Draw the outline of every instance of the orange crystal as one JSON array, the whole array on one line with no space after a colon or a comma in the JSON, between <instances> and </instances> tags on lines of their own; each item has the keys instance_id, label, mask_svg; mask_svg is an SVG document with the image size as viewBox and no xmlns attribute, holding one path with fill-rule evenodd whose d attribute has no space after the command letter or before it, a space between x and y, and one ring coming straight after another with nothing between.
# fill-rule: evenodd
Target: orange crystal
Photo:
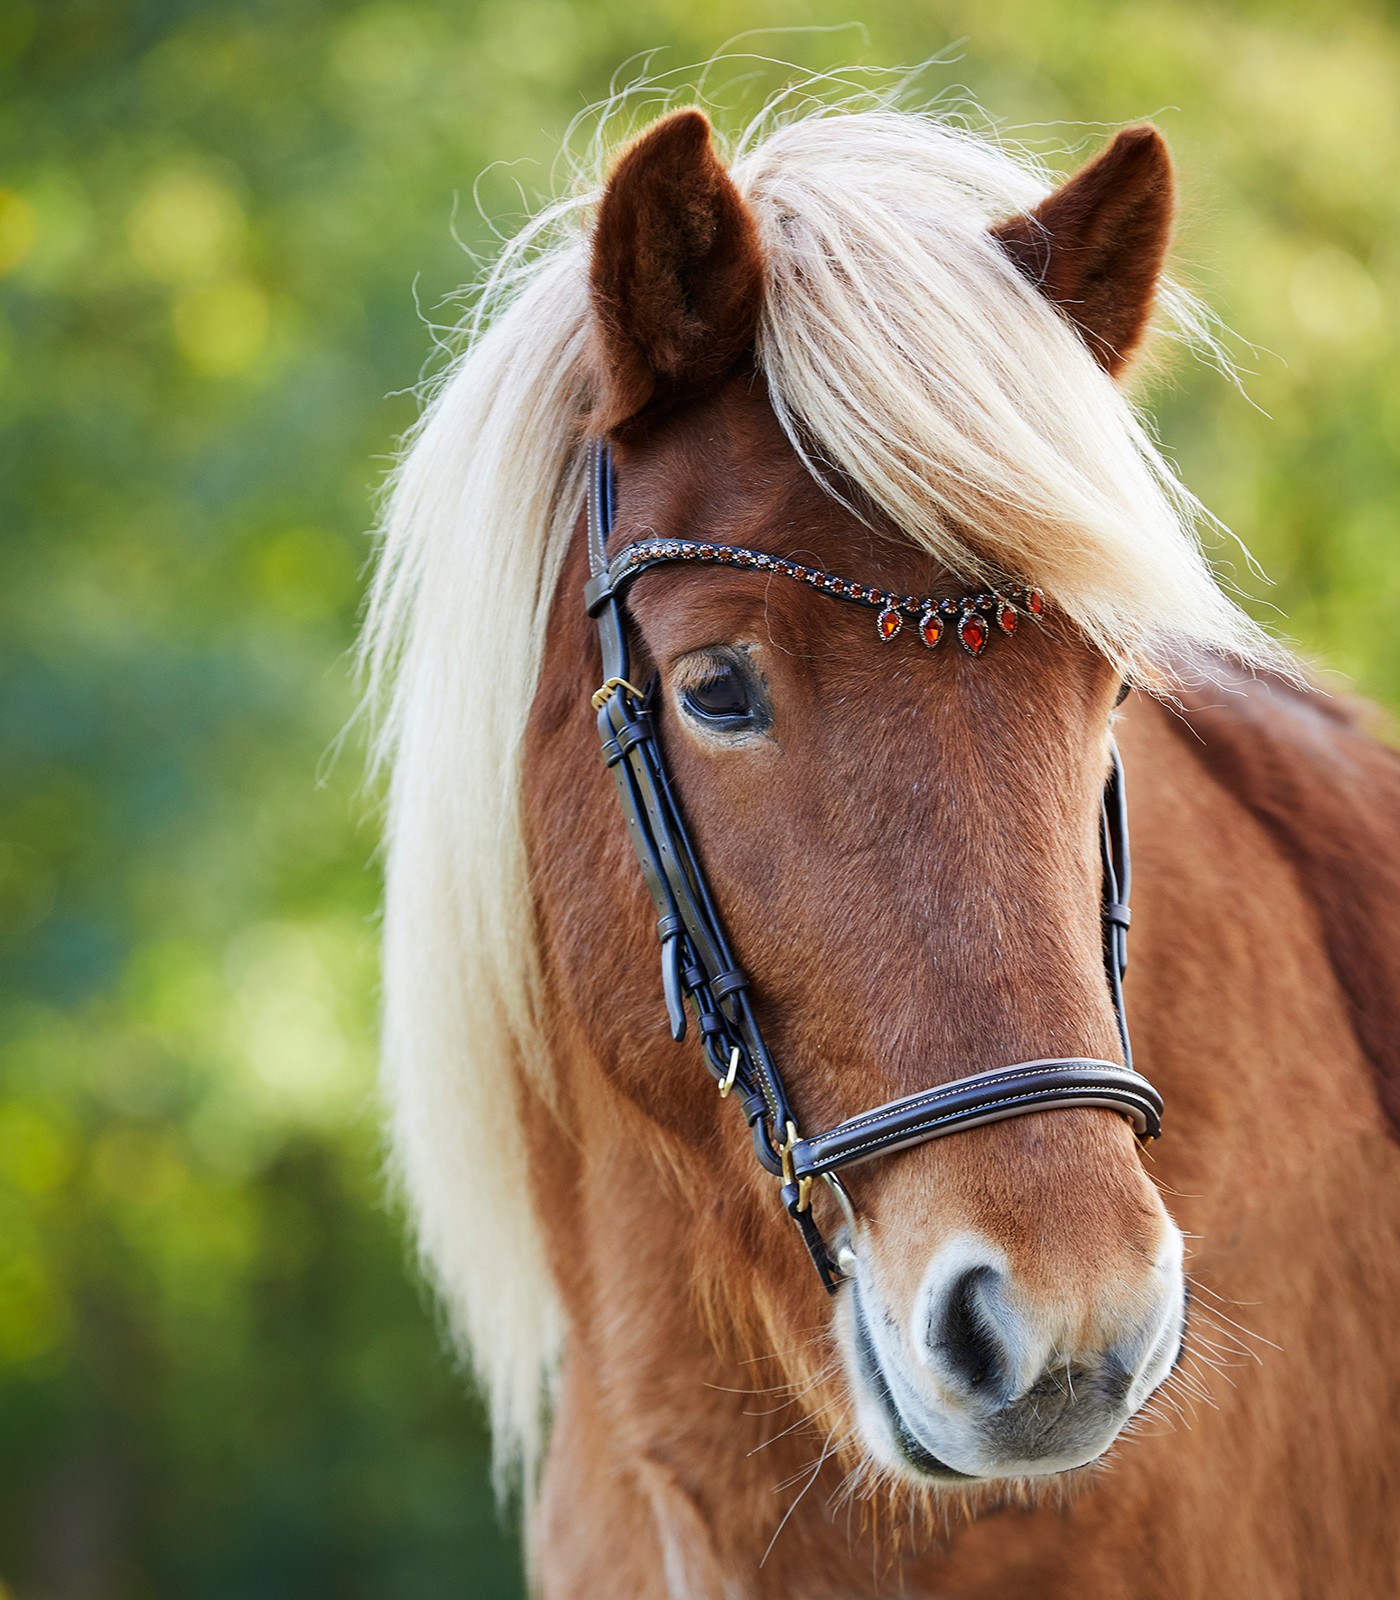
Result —
<instances>
[{"instance_id":1,"label":"orange crystal","mask_svg":"<svg viewBox=\"0 0 1400 1600\"><path fill-rule=\"evenodd\" d=\"M980 655L985 648L988 641L988 628L984 619L976 613L964 614L959 624L959 636L965 648L974 656Z\"/></svg>"}]
</instances>

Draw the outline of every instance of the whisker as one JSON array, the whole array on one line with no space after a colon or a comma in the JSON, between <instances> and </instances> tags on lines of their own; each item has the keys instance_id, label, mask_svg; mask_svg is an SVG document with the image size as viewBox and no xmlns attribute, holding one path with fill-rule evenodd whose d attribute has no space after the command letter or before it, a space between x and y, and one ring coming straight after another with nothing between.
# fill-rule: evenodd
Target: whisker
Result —
<instances>
[{"instance_id":1,"label":"whisker","mask_svg":"<svg viewBox=\"0 0 1400 1600\"><path fill-rule=\"evenodd\" d=\"M1283 1347L1267 1337L1248 1328L1231 1318L1217 1305L1200 1308L1209 1314L1219 1318L1245 1337L1262 1343L1282 1353ZM1211 1295L1218 1301L1223 1299L1205 1285L1193 1278L1191 1284L1193 1293L1204 1292ZM1230 1301L1225 1303L1237 1305L1246 1304L1254 1305L1258 1302L1243 1303Z\"/></svg>"},{"instance_id":2,"label":"whisker","mask_svg":"<svg viewBox=\"0 0 1400 1600\"><path fill-rule=\"evenodd\" d=\"M828 1456L833 1436L829 1434L821 1454L813 1467L809 1476L780 1521L759 1563L760 1568L764 1566L778 1538L798 1505L815 1482Z\"/></svg>"},{"instance_id":3,"label":"whisker","mask_svg":"<svg viewBox=\"0 0 1400 1600\"><path fill-rule=\"evenodd\" d=\"M746 1457L750 1458L806 1425L815 1424L815 1419L805 1413L789 1425L746 1452ZM779 1488L785 1486L780 1484Z\"/></svg>"}]
</instances>

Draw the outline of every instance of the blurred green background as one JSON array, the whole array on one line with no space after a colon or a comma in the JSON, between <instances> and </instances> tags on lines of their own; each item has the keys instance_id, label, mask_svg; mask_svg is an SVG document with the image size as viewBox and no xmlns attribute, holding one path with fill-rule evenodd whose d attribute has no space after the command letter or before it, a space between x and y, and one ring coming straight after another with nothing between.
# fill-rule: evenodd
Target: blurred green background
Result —
<instances>
[{"instance_id":1,"label":"blurred green background","mask_svg":"<svg viewBox=\"0 0 1400 1600\"><path fill-rule=\"evenodd\" d=\"M1400 269L1400 23L1382 4L982 0L979 4L772 0L495 0L362 4L324 0L0 0L0 747L0 1597L34 1600L500 1597L520 1593L516 1544L492 1509L479 1411L442 1350L381 1181L373 1079L376 884L373 819L355 740L336 752L355 699L349 661L375 492L471 260L490 240L476 203L506 225L552 183L563 130L634 53L664 45L659 69L701 60L752 25L866 25L750 38L738 46L814 67L956 56L922 79L930 93L968 88L998 120L1069 162L1119 121L1155 115L1178 154L1185 192L1184 274L1246 339L1247 400L1212 373L1180 365L1157 394L1162 433L1195 487L1249 542L1276 583L1238 578L1294 639L1400 706L1394 461L1400 430L1393 285ZM737 109L783 75L738 66L723 97Z\"/></svg>"}]
</instances>

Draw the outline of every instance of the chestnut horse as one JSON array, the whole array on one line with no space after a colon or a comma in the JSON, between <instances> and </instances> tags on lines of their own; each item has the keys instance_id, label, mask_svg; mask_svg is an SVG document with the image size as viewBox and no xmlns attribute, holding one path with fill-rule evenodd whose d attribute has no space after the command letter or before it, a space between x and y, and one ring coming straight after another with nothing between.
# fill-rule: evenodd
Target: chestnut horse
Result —
<instances>
[{"instance_id":1,"label":"chestnut horse","mask_svg":"<svg viewBox=\"0 0 1400 1600\"><path fill-rule=\"evenodd\" d=\"M750 142L726 168L698 111L659 121L615 162L603 192L557 207L501 264L471 345L428 411L398 478L370 625L372 668L391 688L385 1029L395 1146L430 1268L478 1365L504 1464L523 1478L533 1582L545 1597L827 1597L1377 1597L1400 1592L1400 1155L1400 766L1351 708L1323 695L1215 586L1193 534L1201 512L1156 451L1121 386L1155 313L1192 320L1192 303L1162 276L1174 187L1160 136L1134 127L1058 189L996 147L927 118L890 112L808 115ZM637 682L648 683L670 783L804 1128L994 1066L1059 1055L1122 1059L1101 942L1098 810L1114 733L1128 774L1136 870L1128 1008L1138 1065L1166 1100L1166 1139L1145 1154L1112 1108L1053 1108L913 1146L851 1170L849 1216L820 1188L811 1200L847 1271L828 1299L732 1104L666 1023L652 909L596 740L599 643L585 608L584 461L599 436L617 464L616 524L608 554L657 538L742 547L894 594L944 596L1030 584L1045 604L975 650L894 629L781 571L676 563L641 575L625 597Z\"/></svg>"}]
</instances>

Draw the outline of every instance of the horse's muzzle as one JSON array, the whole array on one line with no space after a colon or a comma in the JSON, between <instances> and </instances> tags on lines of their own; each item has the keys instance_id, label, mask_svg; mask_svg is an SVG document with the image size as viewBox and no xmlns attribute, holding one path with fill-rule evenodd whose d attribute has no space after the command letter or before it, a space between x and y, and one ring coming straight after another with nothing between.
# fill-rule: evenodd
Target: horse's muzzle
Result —
<instances>
[{"instance_id":1,"label":"horse's muzzle","mask_svg":"<svg viewBox=\"0 0 1400 1600\"><path fill-rule=\"evenodd\" d=\"M905 1327L883 1304L873 1284L857 1266L843 1331L858 1419L867 1447L882 1464L906 1475L951 1485L1052 1475L1085 1465L1101 1456L1170 1372L1178 1356L1185 1322L1180 1233L1172 1226L1145 1279L1111 1302L1067 1318L1054 1306L1037 1306L1020 1290L999 1251L970 1235L952 1242L936 1254ZM1092 1336L1070 1335L1071 1324L1094 1329Z\"/></svg>"}]
</instances>

